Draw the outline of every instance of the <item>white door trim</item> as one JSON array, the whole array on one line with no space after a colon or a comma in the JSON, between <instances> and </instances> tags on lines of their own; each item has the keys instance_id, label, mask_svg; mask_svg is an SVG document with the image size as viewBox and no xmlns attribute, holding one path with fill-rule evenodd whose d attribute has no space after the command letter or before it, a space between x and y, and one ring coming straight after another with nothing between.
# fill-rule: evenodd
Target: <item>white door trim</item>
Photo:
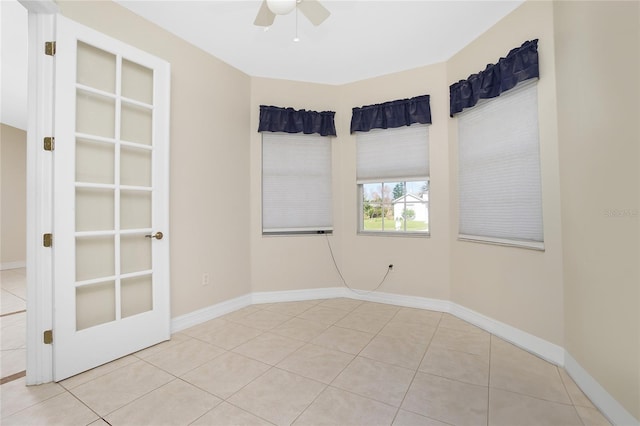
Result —
<instances>
[{"instance_id":1,"label":"white door trim","mask_svg":"<svg viewBox=\"0 0 640 426\"><path fill-rule=\"evenodd\" d=\"M31 385L49 382L53 380L52 346L43 344L43 332L52 327L52 250L42 246L42 235L52 229L52 160L51 153L43 150L42 144L44 136L53 136L53 94L54 58L44 54L44 42L53 40L55 33L55 23L58 7L52 0L20 1L28 12L29 54L28 75L27 171L27 256L26 260L27 278L27 297L26 384Z\"/></svg>"}]
</instances>

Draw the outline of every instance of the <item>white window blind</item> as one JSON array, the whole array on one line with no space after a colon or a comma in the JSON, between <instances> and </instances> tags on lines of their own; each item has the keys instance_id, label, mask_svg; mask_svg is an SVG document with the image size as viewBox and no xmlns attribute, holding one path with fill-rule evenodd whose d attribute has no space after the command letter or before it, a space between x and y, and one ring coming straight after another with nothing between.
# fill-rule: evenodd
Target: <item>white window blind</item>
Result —
<instances>
[{"instance_id":1,"label":"white window blind","mask_svg":"<svg viewBox=\"0 0 640 426\"><path fill-rule=\"evenodd\" d=\"M272 133L264 132L262 136L262 157L263 233L311 232L332 230L331 167L331 138L315 135Z\"/></svg>"},{"instance_id":2,"label":"white window blind","mask_svg":"<svg viewBox=\"0 0 640 426\"><path fill-rule=\"evenodd\" d=\"M374 129L368 132L357 132L357 183L422 180L426 180L429 175L429 159L428 126L421 124L415 124L405 127L389 129Z\"/></svg>"},{"instance_id":3,"label":"white window blind","mask_svg":"<svg viewBox=\"0 0 640 426\"><path fill-rule=\"evenodd\" d=\"M459 165L459 232L462 237L482 237L495 242L526 241L543 242L543 234L538 119L537 85L535 80L524 83L498 97L483 102L458 115Z\"/></svg>"}]
</instances>

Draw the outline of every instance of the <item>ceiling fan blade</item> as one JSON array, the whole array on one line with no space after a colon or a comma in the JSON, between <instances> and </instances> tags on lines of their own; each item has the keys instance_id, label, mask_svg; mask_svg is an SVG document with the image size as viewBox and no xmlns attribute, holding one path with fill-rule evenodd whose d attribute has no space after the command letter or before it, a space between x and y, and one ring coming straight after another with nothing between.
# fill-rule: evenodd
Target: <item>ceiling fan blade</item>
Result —
<instances>
[{"instance_id":1,"label":"ceiling fan blade","mask_svg":"<svg viewBox=\"0 0 640 426\"><path fill-rule=\"evenodd\" d=\"M271 26L274 23L275 15L269 8L266 0L263 0L257 15L254 21L254 25L258 26L267 27Z\"/></svg>"},{"instance_id":2,"label":"ceiling fan blade","mask_svg":"<svg viewBox=\"0 0 640 426\"><path fill-rule=\"evenodd\" d=\"M323 22L330 16L330 12L317 0L301 0L298 4L298 8L306 17L313 25L318 26Z\"/></svg>"}]
</instances>

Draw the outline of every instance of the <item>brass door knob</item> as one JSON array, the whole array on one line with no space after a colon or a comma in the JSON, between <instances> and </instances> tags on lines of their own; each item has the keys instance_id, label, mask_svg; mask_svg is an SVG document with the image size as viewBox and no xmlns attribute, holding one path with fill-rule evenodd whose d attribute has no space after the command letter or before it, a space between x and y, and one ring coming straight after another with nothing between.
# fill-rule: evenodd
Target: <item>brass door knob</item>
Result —
<instances>
[{"instance_id":1,"label":"brass door knob","mask_svg":"<svg viewBox=\"0 0 640 426\"><path fill-rule=\"evenodd\" d=\"M159 240L161 240L163 237L163 233L159 231L152 235L145 235L146 238L155 238Z\"/></svg>"}]
</instances>

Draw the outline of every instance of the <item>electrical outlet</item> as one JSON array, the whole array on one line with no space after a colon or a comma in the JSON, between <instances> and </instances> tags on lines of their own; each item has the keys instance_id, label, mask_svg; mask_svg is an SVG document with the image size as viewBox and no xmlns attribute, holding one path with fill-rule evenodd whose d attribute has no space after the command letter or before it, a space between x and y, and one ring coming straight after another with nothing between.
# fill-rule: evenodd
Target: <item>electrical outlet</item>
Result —
<instances>
[{"instance_id":1,"label":"electrical outlet","mask_svg":"<svg viewBox=\"0 0 640 426\"><path fill-rule=\"evenodd\" d=\"M206 286L209 285L210 279L209 273L206 273L206 272L202 274L202 286Z\"/></svg>"}]
</instances>

